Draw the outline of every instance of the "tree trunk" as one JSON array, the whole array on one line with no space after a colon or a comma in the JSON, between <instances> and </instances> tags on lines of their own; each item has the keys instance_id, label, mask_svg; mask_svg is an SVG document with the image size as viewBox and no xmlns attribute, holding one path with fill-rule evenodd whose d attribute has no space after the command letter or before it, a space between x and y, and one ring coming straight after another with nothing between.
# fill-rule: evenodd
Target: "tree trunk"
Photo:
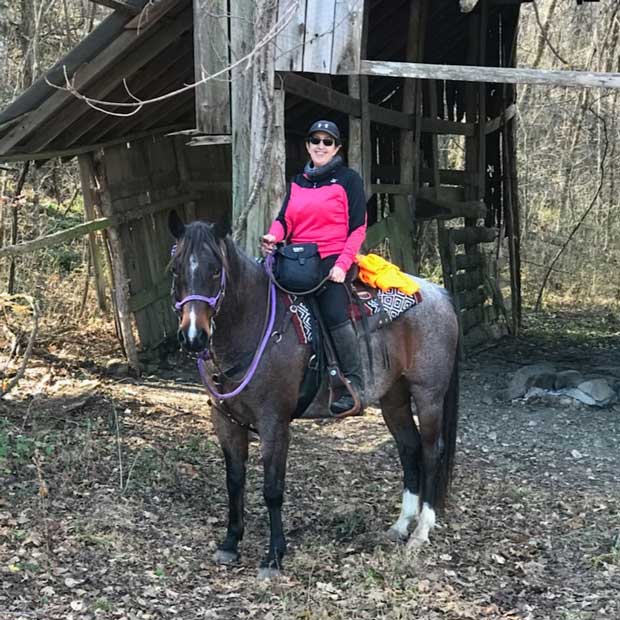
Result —
<instances>
[{"instance_id":1,"label":"tree trunk","mask_svg":"<svg viewBox=\"0 0 620 620\"><path fill-rule=\"evenodd\" d=\"M13 200L11 204L11 219L10 244L13 245L17 243L18 227L18 201L24 185L28 171L30 162L26 161L24 164L17 183ZM11 257L9 268L7 287L8 294L11 295L15 293L15 259Z\"/></svg>"}]
</instances>

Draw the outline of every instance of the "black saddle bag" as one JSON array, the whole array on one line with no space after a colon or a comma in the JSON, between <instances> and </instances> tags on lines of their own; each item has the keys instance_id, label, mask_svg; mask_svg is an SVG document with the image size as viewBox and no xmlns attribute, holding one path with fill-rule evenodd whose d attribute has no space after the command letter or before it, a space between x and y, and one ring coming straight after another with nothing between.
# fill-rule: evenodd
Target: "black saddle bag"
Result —
<instances>
[{"instance_id":1,"label":"black saddle bag","mask_svg":"<svg viewBox=\"0 0 620 620\"><path fill-rule=\"evenodd\" d=\"M321 262L317 244L312 243L292 244L278 248L275 257L274 275L277 282L284 288L292 292L301 293L312 289L319 285L322 279Z\"/></svg>"}]
</instances>

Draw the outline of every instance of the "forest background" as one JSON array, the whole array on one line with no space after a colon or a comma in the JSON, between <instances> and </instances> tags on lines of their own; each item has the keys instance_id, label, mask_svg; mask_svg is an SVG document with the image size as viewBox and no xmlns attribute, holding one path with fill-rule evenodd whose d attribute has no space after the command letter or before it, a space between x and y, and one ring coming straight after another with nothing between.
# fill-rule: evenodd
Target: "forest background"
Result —
<instances>
[{"instance_id":1,"label":"forest background","mask_svg":"<svg viewBox=\"0 0 620 620\"><path fill-rule=\"evenodd\" d=\"M618 91L521 86L518 90L518 162L522 236L523 283L526 304L533 305L542 285L546 283L545 304L566 302L576 305L586 298L590 305L615 306L620 299L620 211L616 208L618 153ZM522 5L517 64L524 67L619 72L620 0L606 0L577 6L574 0L539 0ZM86 0L0 0L0 108L6 105L87 34L108 14L110 10ZM0 243L6 245L47 234L83 222L83 208L76 162L52 160L39 167L31 165L25 175L23 163L0 164ZM42 314L49 318L79 313L90 307L96 313L86 237L67 244L18 258L12 267L7 259L0 264L0 293L23 293L39 300ZM17 236L12 228L16 215L18 219Z\"/></svg>"}]
</instances>

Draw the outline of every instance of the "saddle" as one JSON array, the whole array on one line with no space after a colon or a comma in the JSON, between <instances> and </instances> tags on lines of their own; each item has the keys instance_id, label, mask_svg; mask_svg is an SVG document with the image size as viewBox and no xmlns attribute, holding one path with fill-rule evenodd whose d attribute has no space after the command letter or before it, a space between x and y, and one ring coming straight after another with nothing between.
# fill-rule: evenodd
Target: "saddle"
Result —
<instances>
[{"instance_id":1,"label":"saddle","mask_svg":"<svg viewBox=\"0 0 620 620\"><path fill-rule=\"evenodd\" d=\"M300 389L300 395L293 418L301 417L314 398L325 376L329 380L331 394L338 387L342 388L344 380L342 375L335 376L334 370L339 371L334 362L333 350L329 342L329 337L320 326L322 322L318 312L318 306L312 298L285 294L284 302L291 314L291 319L300 343L313 345L314 353L307 367ZM359 335L364 337L369 363L369 374L374 375L373 358L370 334L384 327L408 310L422 301L422 297L419 291L411 295L407 295L396 289L385 291L373 288L359 281L348 278L346 284L349 294L348 313ZM385 367L389 367L389 352L382 342L383 349L381 358Z\"/></svg>"},{"instance_id":2,"label":"saddle","mask_svg":"<svg viewBox=\"0 0 620 620\"><path fill-rule=\"evenodd\" d=\"M363 330L365 321L367 323L368 335L384 327L399 316L422 301L422 296L420 292L416 292L412 295L407 295L396 289L385 291L371 287L357 280L348 283L350 298L348 313L359 331ZM302 297L291 295L284 295L284 301L291 315L291 319L299 340L300 344L312 344L315 337L316 323L309 304Z\"/></svg>"}]
</instances>

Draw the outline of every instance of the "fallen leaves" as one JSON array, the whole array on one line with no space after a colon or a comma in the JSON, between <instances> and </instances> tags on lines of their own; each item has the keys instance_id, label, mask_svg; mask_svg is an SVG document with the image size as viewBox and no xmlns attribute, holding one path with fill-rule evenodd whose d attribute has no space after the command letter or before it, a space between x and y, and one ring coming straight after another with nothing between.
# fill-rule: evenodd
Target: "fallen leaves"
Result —
<instances>
[{"instance_id":1,"label":"fallen leaves","mask_svg":"<svg viewBox=\"0 0 620 620\"><path fill-rule=\"evenodd\" d=\"M463 372L462 412L453 493L446 515L431 536L431 544L414 557L383 539L382 533L398 516L402 484L397 451L377 411L341 424L303 422L293 426L284 514L289 547L282 578L268 583L257 582L256 575L269 529L262 493L262 466L257 443L250 445L246 500L246 531L239 565L226 567L214 566L209 558L224 535L227 518L223 459L205 415L203 394L188 389L179 397L178 384L161 382L113 384L101 379L82 392L75 378L55 379L47 391L55 398L38 400L35 422L41 432L48 423L58 433L52 452L40 461L40 474L48 493L42 497L36 469L32 462L0 472L0 610L25 611L37 620L98 619L160 620L164 618L292 620L399 620L418 618L426 620L556 620L560 618L620 617L616 586L620 562L615 539L620 503L618 484L620 421L616 418L579 417L579 432L571 436L570 413L563 409L536 410L482 401L478 387L491 391L506 371L505 360L486 365L470 359L473 369ZM121 412L122 460L132 479L122 494L118 488L119 455L114 439L115 429L106 397ZM28 404L17 401L8 414L20 429ZM33 385L51 370L47 363Z\"/></svg>"}]
</instances>

